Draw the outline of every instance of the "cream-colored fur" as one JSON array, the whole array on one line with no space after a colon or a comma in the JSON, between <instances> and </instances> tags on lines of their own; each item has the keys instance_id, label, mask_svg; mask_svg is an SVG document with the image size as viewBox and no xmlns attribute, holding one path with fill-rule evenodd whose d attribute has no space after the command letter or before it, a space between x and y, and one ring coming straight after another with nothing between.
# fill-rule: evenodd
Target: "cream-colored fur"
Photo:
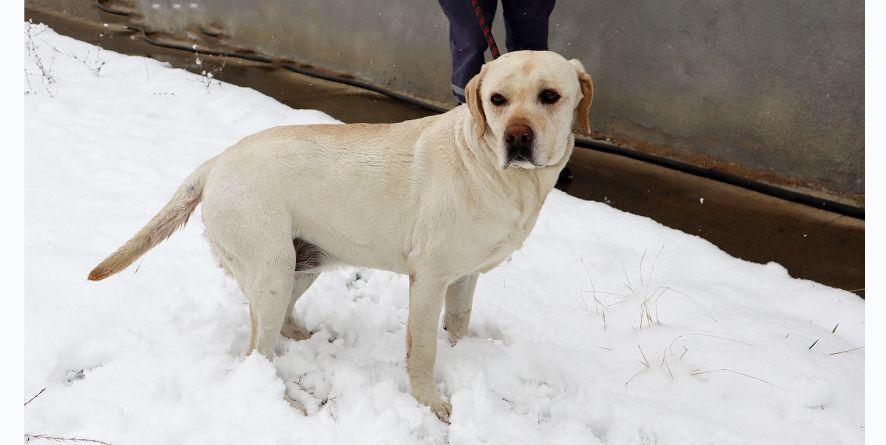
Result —
<instances>
[{"instance_id":1,"label":"cream-colored fur","mask_svg":"<svg viewBox=\"0 0 886 445\"><path fill-rule=\"evenodd\" d=\"M518 51L486 64L466 89L468 104L439 115L393 124L312 125L275 127L249 136L202 165L182 185L167 205L133 238L90 273L90 280L100 280L124 268L183 224L201 199L206 236L223 269L239 282L249 303L252 327L249 347L271 360L279 333L298 339L308 334L292 320L292 306L323 269L339 264L383 269L409 275L409 310L407 330L407 368L414 396L446 421L452 408L437 392L433 376L439 320L445 302L444 327L455 342L467 333L477 275L490 270L519 248L532 229L544 201L573 150L574 140L571 129L575 117L585 132L592 93L592 82L580 63L551 52ZM516 124L532 129L531 158L508 159L507 133ZM550 105L539 98L544 89L555 91L561 98ZM298 239L313 249L296 251L293 239ZM489 101L495 94L507 100L500 106Z\"/></svg>"}]
</instances>

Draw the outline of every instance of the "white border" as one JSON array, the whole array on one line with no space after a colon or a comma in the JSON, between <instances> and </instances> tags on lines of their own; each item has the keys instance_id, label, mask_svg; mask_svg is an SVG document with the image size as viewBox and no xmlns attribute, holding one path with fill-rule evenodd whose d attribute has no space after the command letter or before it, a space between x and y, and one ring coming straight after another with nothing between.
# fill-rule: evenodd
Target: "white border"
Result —
<instances>
[{"instance_id":1,"label":"white border","mask_svg":"<svg viewBox=\"0 0 886 445\"><path fill-rule=\"evenodd\" d=\"M0 336L2 343L3 364L0 368L0 391L3 401L0 416L0 440L4 443L21 443L23 430L23 371L24 259L24 195L23 151L24 147L24 115L23 78L24 72L23 3L3 2L0 7L3 54L7 54L6 69L2 70L2 120L3 143L0 147L0 171L3 214L0 218L0 239L2 266L2 295L0 315Z\"/></svg>"}]
</instances>

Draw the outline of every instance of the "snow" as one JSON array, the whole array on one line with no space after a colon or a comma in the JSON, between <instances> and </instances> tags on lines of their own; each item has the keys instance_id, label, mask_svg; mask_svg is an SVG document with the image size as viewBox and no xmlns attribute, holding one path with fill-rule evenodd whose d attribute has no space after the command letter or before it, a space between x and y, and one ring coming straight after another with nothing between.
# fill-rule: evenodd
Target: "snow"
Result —
<instances>
[{"instance_id":1,"label":"snow","mask_svg":"<svg viewBox=\"0 0 886 445\"><path fill-rule=\"evenodd\" d=\"M33 51L25 51L25 400L45 387L46 391L24 408L26 433L88 438L116 444L369 443L623 444L860 443L864 440L864 348L864 342L864 301L850 293L792 277L779 264L754 264L731 257L703 239L671 229L652 220L552 191L525 247L478 281L470 335L452 347L441 330L435 378L454 409L449 426L411 398L405 367L406 276L351 267L323 274L296 306L297 319L316 334L301 343L281 338L274 363L244 353L249 331L245 302L236 283L222 274L202 237L199 209L190 224L125 272L99 283L85 281L89 270L148 221L195 166L246 135L274 125L338 122L320 111L294 110L250 89L212 81L153 60L117 54L59 35L44 26L24 24ZM284 402L284 392L306 405L307 417ZM54 81L41 75L37 59Z\"/></svg>"}]
</instances>

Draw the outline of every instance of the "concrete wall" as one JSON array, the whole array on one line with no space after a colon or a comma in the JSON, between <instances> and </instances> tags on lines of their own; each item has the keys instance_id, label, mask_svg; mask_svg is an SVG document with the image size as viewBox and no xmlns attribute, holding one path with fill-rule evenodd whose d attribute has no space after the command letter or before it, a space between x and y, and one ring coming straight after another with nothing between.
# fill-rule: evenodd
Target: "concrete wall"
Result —
<instances>
[{"instance_id":1,"label":"concrete wall","mask_svg":"<svg viewBox=\"0 0 886 445\"><path fill-rule=\"evenodd\" d=\"M596 95L590 118L595 131L623 145L710 166L778 184L815 189L822 195L834 194L863 206L864 184L864 3L860 0L668 0L559 0L550 22L550 49L581 59L595 81ZM265 0L254 2L231 0L132 0L148 28L199 38L198 25L222 28L229 43L337 71L422 98L452 103L449 88L448 24L436 0ZM493 30L501 48L505 39L500 6Z\"/></svg>"}]
</instances>

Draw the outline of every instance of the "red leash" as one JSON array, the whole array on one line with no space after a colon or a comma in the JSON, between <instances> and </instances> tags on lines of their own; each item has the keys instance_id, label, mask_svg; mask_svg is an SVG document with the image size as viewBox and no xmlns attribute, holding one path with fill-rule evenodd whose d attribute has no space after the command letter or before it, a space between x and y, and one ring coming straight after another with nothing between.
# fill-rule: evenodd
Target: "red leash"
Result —
<instances>
[{"instance_id":1,"label":"red leash","mask_svg":"<svg viewBox=\"0 0 886 445\"><path fill-rule=\"evenodd\" d=\"M484 16L478 0L471 0L475 15L477 16L479 23L492 55L494 59L498 58L500 54L493 36Z\"/></svg>"}]
</instances>

